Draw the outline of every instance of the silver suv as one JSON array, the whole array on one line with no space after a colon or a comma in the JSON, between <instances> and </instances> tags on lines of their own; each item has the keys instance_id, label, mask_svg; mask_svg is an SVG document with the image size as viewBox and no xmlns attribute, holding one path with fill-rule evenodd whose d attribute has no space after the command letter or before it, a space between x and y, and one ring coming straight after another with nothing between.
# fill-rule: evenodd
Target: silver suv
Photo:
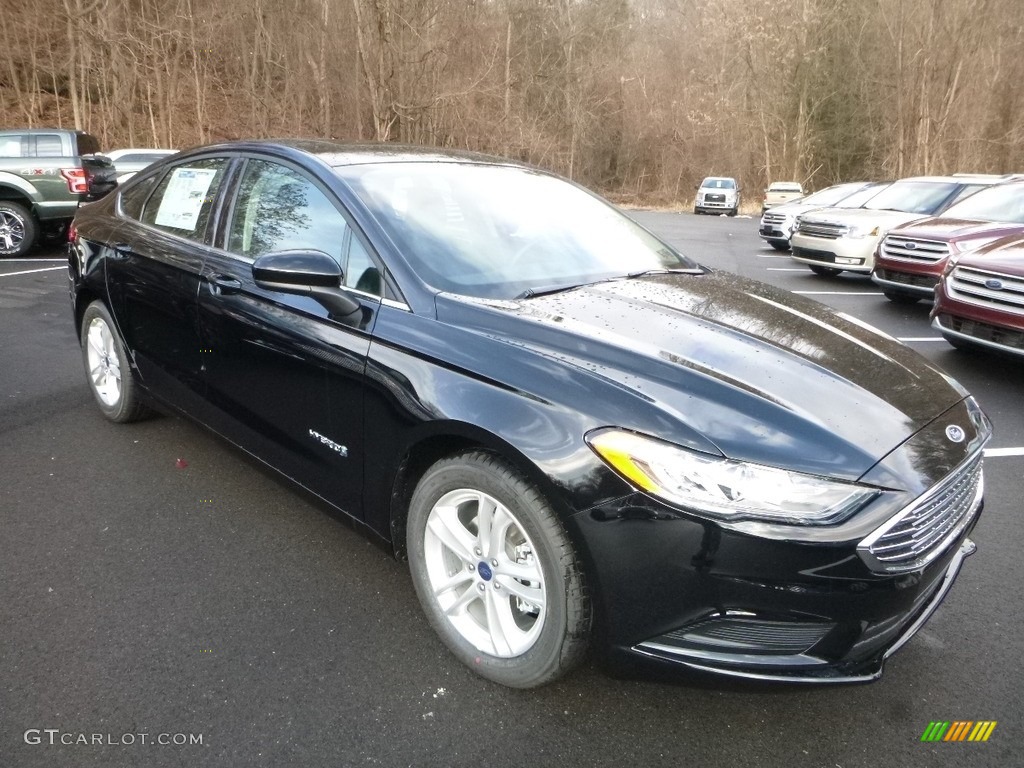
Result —
<instances>
[{"instance_id":1,"label":"silver suv","mask_svg":"<svg viewBox=\"0 0 1024 768\"><path fill-rule=\"evenodd\" d=\"M709 177L704 179L697 191L694 206L694 214L710 213L717 214L726 213L731 216L736 216L740 205L741 195L739 186L734 178L724 177Z\"/></svg>"}]
</instances>

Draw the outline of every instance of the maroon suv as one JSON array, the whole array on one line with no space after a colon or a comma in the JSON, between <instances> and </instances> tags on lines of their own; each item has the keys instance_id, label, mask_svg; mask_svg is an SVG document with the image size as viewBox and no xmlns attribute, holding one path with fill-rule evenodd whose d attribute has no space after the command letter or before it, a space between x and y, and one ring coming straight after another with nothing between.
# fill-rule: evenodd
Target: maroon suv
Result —
<instances>
[{"instance_id":1,"label":"maroon suv","mask_svg":"<svg viewBox=\"0 0 1024 768\"><path fill-rule=\"evenodd\" d=\"M939 217L920 219L891 231L880 243L876 252L872 280L882 287L885 296L896 303L914 303L923 298L931 299L949 256L975 249L1004 236L1024 234L1024 180L984 188L949 208Z\"/></svg>"},{"instance_id":2,"label":"maroon suv","mask_svg":"<svg viewBox=\"0 0 1024 768\"><path fill-rule=\"evenodd\" d=\"M932 324L950 344L956 347L982 347L1024 356L1024 235L1002 239L964 256L951 259L935 292L935 304L931 312Z\"/></svg>"}]
</instances>

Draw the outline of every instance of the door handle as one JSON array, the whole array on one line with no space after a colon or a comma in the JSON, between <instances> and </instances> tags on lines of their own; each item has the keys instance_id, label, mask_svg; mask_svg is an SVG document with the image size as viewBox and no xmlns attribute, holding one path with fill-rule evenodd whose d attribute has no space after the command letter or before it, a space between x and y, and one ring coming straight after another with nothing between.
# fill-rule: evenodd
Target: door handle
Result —
<instances>
[{"instance_id":1,"label":"door handle","mask_svg":"<svg viewBox=\"0 0 1024 768\"><path fill-rule=\"evenodd\" d=\"M225 275L214 275L209 278L212 293L216 295L227 295L237 293L241 290L242 286L241 281L235 278Z\"/></svg>"}]
</instances>

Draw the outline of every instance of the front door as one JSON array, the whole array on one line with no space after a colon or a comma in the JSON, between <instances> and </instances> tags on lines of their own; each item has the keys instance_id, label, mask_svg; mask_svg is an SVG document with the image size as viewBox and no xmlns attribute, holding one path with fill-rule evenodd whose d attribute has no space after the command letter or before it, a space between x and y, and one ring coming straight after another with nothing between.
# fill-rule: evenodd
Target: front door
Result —
<instances>
[{"instance_id":1,"label":"front door","mask_svg":"<svg viewBox=\"0 0 1024 768\"><path fill-rule=\"evenodd\" d=\"M363 455L363 380L372 327L380 302L380 287L369 291L366 278L356 291L357 281L376 270L329 190L301 170L275 161L250 158L241 173L220 248L205 261L198 299L205 350L204 367L208 398L214 407L214 428L296 481L356 517L362 517ZM321 251L336 259L345 271L343 282L363 307L362 321L349 325L332 319L327 309L312 298L263 289L254 282L252 262L263 254L297 249Z\"/></svg>"}]
</instances>

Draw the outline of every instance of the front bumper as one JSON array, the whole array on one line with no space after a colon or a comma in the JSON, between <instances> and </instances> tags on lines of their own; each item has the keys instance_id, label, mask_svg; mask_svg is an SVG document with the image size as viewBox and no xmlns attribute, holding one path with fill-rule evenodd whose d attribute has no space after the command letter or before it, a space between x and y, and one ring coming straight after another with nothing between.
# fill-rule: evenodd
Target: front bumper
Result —
<instances>
[{"instance_id":1,"label":"front bumper","mask_svg":"<svg viewBox=\"0 0 1024 768\"><path fill-rule=\"evenodd\" d=\"M638 491L569 518L588 560L606 646L616 655L738 677L805 682L869 681L880 676L884 661L909 640L938 608L975 544L968 540L984 508L982 452L992 427L969 397L941 415L864 475L862 482L887 490L874 505L836 526L802 527L721 523L691 515ZM965 435L958 443L947 436L955 426Z\"/></svg>"},{"instance_id":2,"label":"front bumper","mask_svg":"<svg viewBox=\"0 0 1024 768\"><path fill-rule=\"evenodd\" d=\"M833 239L810 236L797 232L793 233L790 242L793 258L798 262L863 273L870 273L874 265L874 252L878 241L878 237L851 238L846 236Z\"/></svg>"}]
</instances>

